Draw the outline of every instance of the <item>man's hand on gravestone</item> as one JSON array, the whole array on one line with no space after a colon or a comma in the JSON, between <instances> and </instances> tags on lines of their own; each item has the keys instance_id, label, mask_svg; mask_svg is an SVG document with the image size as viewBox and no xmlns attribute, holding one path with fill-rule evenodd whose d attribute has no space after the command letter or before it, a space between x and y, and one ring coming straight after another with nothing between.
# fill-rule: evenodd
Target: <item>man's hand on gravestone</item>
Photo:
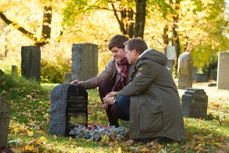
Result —
<instances>
[{"instance_id":1,"label":"man's hand on gravestone","mask_svg":"<svg viewBox=\"0 0 229 153\"><path fill-rule=\"evenodd\" d=\"M81 81L78 80L74 80L69 83L71 84L77 84Z\"/></svg>"},{"instance_id":2,"label":"man's hand on gravestone","mask_svg":"<svg viewBox=\"0 0 229 153\"><path fill-rule=\"evenodd\" d=\"M75 84L83 87L83 81L75 80L74 80L69 83L71 84Z\"/></svg>"}]
</instances>

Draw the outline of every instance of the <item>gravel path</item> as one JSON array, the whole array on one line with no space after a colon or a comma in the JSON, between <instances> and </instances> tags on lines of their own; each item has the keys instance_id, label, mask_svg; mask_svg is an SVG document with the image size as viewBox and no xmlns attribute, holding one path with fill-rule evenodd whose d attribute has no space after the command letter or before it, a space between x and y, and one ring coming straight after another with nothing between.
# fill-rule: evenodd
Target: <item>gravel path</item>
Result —
<instances>
[{"instance_id":1,"label":"gravel path","mask_svg":"<svg viewBox=\"0 0 229 153\"><path fill-rule=\"evenodd\" d=\"M204 89L204 90L208 96L208 102L224 102L228 104L229 104L229 90L225 90L217 89L217 86L208 86L210 84L214 84L216 85L216 82L209 82L205 83L193 83L193 88L197 88ZM180 97L182 97L182 94L183 96L185 90L178 89Z\"/></svg>"}]
</instances>

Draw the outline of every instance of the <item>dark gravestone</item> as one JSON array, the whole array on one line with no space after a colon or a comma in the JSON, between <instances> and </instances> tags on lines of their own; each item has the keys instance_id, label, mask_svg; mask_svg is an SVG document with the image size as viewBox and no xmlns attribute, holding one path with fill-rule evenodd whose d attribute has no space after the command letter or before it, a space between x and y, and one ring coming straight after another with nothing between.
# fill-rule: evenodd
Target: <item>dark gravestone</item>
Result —
<instances>
[{"instance_id":1,"label":"dark gravestone","mask_svg":"<svg viewBox=\"0 0 229 153\"><path fill-rule=\"evenodd\" d=\"M21 72L23 77L30 79L37 79L35 80L40 81L40 62L41 56L40 47L38 46L23 46L21 49Z\"/></svg>"},{"instance_id":2,"label":"dark gravestone","mask_svg":"<svg viewBox=\"0 0 229 153\"><path fill-rule=\"evenodd\" d=\"M88 43L84 43L80 44L73 44L72 51L72 80L86 80L96 76L98 72L98 46L94 44Z\"/></svg>"},{"instance_id":3,"label":"dark gravestone","mask_svg":"<svg viewBox=\"0 0 229 153\"><path fill-rule=\"evenodd\" d=\"M208 101L208 97L203 89L198 89L190 88L186 90L184 95L182 97L182 112L183 116L188 117L198 118L202 118L206 117L207 113Z\"/></svg>"},{"instance_id":4,"label":"dark gravestone","mask_svg":"<svg viewBox=\"0 0 229 153\"><path fill-rule=\"evenodd\" d=\"M87 126L88 115L87 112L87 107L88 95L85 89L81 87L76 85L66 84L61 84L54 88L51 94L51 106L50 127L50 133L52 134L65 136L69 135L69 132L72 127L73 129L75 125L80 124L86 126Z\"/></svg>"},{"instance_id":5,"label":"dark gravestone","mask_svg":"<svg viewBox=\"0 0 229 153\"><path fill-rule=\"evenodd\" d=\"M4 147L6 147L7 143L8 134L9 128L9 110L8 106L3 100L1 96L0 97L0 149Z\"/></svg>"}]
</instances>

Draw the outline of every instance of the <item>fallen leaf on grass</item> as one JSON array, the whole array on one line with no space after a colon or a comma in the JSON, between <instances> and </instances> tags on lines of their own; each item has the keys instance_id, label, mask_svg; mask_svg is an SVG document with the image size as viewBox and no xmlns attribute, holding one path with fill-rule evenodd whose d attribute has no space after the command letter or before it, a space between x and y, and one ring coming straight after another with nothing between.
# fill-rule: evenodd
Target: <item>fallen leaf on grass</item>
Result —
<instances>
[{"instance_id":1,"label":"fallen leaf on grass","mask_svg":"<svg viewBox=\"0 0 229 153\"><path fill-rule=\"evenodd\" d=\"M47 142L47 138L43 136L42 135L39 139L38 137L37 143L40 144L46 144Z\"/></svg>"},{"instance_id":2,"label":"fallen leaf on grass","mask_svg":"<svg viewBox=\"0 0 229 153\"><path fill-rule=\"evenodd\" d=\"M28 136L32 137L34 135L33 131L29 131L28 129L27 134Z\"/></svg>"},{"instance_id":3,"label":"fallen leaf on grass","mask_svg":"<svg viewBox=\"0 0 229 153\"><path fill-rule=\"evenodd\" d=\"M125 145L131 146L136 142L134 140L130 139L124 143L126 144Z\"/></svg>"},{"instance_id":4,"label":"fallen leaf on grass","mask_svg":"<svg viewBox=\"0 0 229 153\"><path fill-rule=\"evenodd\" d=\"M34 149L34 145L27 145L24 147L25 151L33 151Z\"/></svg>"}]
</instances>

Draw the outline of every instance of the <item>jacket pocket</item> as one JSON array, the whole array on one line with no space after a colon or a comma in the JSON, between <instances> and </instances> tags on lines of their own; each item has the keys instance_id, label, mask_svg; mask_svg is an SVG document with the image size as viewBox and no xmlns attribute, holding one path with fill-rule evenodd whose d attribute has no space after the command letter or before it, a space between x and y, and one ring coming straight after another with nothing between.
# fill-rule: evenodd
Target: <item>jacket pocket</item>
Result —
<instances>
[{"instance_id":1,"label":"jacket pocket","mask_svg":"<svg viewBox=\"0 0 229 153\"><path fill-rule=\"evenodd\" d=\"M159 109L153 108L153 110L151 106L149 106L145 105L141 107L140 112L140 120L139 124L140 132L149 133L156 132L162 129L163 119L163 114L161 110Z\"/></svg>"}]
</instances>

